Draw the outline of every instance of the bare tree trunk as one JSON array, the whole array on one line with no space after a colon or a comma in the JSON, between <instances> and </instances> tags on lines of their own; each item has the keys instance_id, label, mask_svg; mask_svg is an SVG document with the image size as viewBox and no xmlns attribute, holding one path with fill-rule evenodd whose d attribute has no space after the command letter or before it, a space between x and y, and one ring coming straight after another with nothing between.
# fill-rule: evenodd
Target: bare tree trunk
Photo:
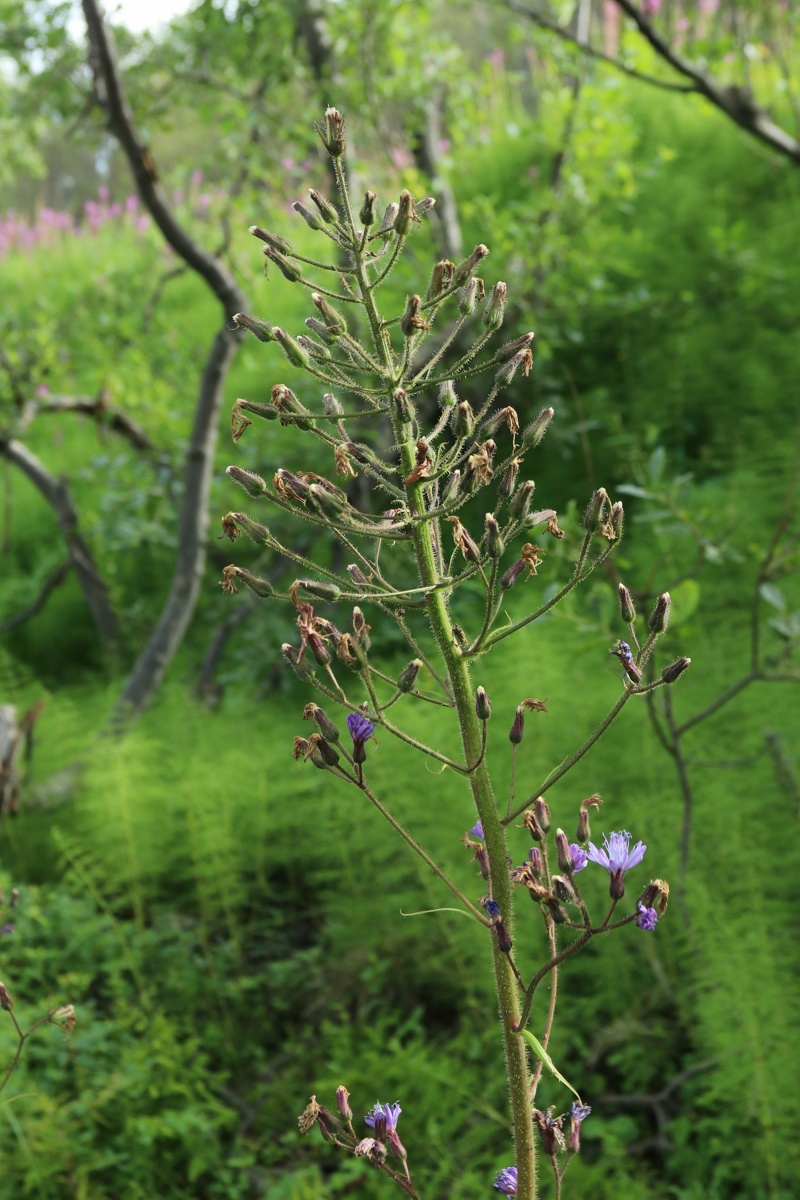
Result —
<instances>
[{"instance_id":1,"label":"bare tree trunk","mask_svg":"<svg viewBox=\"0 0 800 1200\"><path fill-rule=\"evenodd\" d=\"M429 218L436 233L440 254L458 263L463 257L463 241L455 196L449 182L439 173L440 113L440 98L434 97L429 100L426 106L425 126L413 139L413 152L416 164L429 178L436 201L436 206L432 211Z\"/></svg>"},{"instance_id":2,"label":"bare tree trunk","mask_svg":"<svg viewBox=\"0 0 800 1200\"><path fill-rule=\"evenodd\" d=\"M137 132L124 93L113 42L97 0L82 0L89 38L90 58L97 99L106 114L108 126L120 143L128 159L140 196L167 241L188 266L199 274L221 303L224 321L211 346L203 374L186 463L179 526L179 543L171 589L160 617L123 690L112 719L116 725L144 710L179 646L195 608L206 561L207 507L216 441L218 416L226 375L241 335L227 327L234 313L248 310L245 296L224 264L207 252L182 228L167 203L152 156Z\"/></svg>"},{"instance_id":3,"label":"bare tree trunk","mask_svg":"<svg viewBox=\"0 0 800 1200\"><path fill-rule=\"evenodd\" d=\"M187 458L183 496L179 521L177 558L170 592L157 624L125 685L111 720L118 722L141 712L160 683L171 660L179 646L194 611L205 567L208 524L208 502L216 437L216 425L225 378L236 348L236 337L224 325L216 336L204 371Z\"/></svg>"},{"instance_id":4,"label":"bare tree trunk","mask_svg":"<svg viewBox=\"0 0 800 1200\"><path fill-rule=\"evenodd\" d=\"M108 597L108 590L94 562L91 551L79 532L78 519L67 482L52 475L35 455L21 442L12 439L0 442L0 454L24 473L53 509L68 550L69 557L90 610L101 641L107 650L118 642L119 630L117 619Z\"/></svg>"}]
</instances>

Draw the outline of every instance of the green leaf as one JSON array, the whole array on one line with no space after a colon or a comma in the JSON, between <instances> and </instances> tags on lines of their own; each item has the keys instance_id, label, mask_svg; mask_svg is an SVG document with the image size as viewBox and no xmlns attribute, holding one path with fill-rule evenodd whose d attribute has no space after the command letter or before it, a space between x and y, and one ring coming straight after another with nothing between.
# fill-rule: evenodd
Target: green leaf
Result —
<instances>
[{"instance_id":1,"label":"green leaf","mask_svg":"<svg viewBox=\"0 0 800 1200\"><path fill-rule=\"evenodd\" d=\"M695 579L686 579L670 590L672 604L670 614L670 624L676 626L686 622L694 613L699 606L701 590L700 585Z\"/></svg>"},{"instance_id":2,"label":"green leaf","mask_svg":"<svg viewBox=\"0 0 800 1200\"><path fill-rule=\"evenodd\" d=\"M558 1070L547 1052L535 1036L526 1029L520 1032L527 1041L536 1055L556 1078L575 1095L580 1103L582 1103L580 1094Z\"/></svg>"},{"instance_id":3,"label":"green leaf","mask_svg":"<svg viewBox=\"0 0 800 1200\"><path fill-rule=\"evenodd\" d=\"M772 606L781 612L785 612L787 608L786 599L778 587L768 583L765 583L760 586L759 591L763 599Z\"/></svg>"}]
</instances>

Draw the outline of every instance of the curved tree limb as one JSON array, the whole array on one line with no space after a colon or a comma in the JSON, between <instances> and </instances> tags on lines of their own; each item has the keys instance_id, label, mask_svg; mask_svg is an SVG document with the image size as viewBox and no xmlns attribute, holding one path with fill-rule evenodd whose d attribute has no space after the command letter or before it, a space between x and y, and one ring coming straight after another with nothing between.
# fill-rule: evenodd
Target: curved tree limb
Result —
<instances>
[{"instance_id":1,"label":"curved tree limb","mask_svg":"<svg viewBox=\"0 0 800 1200\"><path fill-rule=\"evenodd\" d=\"M33 453L22 443L14 439L0 441L0 454L23 472L53 509L66 544L71 564L75 571L101 640L108 649L118 641L119 629L117 619L108 597L108 590L97 569L91 551L79 532L78 519L66 481L53 476Z\"/></svg>"},{"instance_id":2,"label":"curved tree limb","mask_svg":"<svg viewBox=\"0 0 800 1200\"><path fill-rule=\"evenodd\" d=\"M505 0L505 5L509 10L527 18L534 24L551 32L557 37L576 46L589 57L596 59L635 79L666 90L684 93L697 92L698 88L692 84L679 84L638 71L625 63L593 47L587 42L580 39L572 31L525 4L520 3L515 0Z\"/></svg>"},{"instance_id":3,"label":"curved tree limb","mask_svg":"<svg viewBox=\"0 0 800 1200\"><path fill-rule=\"evenodd\" d=\"M642 35L658 55L676 71L692 82L694 89L748 133L757 138L781 154L800 164L800 143L774 122L767 111L759 106L748 89L739 85L722 86L708 72L676 52L631 0L616 0L617 5L636 25Z\"/></svg>"},{"instance_id":4,"label":"curved tree limb","mask_svg":"<svg viewBox=\"0 0 800 1200\"><path fill-rule=\"evenodd\" d=\"M116 724L142 711L159 684L179 644L194 611L206 560L207 507L217 430L217 421L225 378L241 335L228 328L233 313L248 309L247 300L223 262L205 251L182 227L168 205L153 160L145 143L139 137L125 95L112 38L97 0L82 0L89 40L89 54L97 100L105 112L108 126L126 153L141 199L169 244L190 268L197 272L221 303L224 320L214 339L205 364L186 461L183 496L178 524L178 550L171 588L159 620L126 683L114 713Z\"/></svg>"}]
</instances>

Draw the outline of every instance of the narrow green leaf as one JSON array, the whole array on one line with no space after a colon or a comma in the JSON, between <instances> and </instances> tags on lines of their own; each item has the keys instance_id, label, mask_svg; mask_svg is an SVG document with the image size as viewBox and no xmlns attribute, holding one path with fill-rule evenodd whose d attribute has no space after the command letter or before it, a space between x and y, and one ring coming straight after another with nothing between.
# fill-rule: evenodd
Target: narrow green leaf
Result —
<instances>
[{"instance_id":1,"label":"narrow green leaf","mask_svg":"<svg viewBox=\"0 0 800 1200\"><path fill-rule=\"evenodd\" d=\"M580 1103L582 1103L580 1094L558 1070L547 1052L536 1037L525 1028L520 1033L527 1041L536 1055L556 1078L575 1095Z\"/></svg>"}]
</instances>

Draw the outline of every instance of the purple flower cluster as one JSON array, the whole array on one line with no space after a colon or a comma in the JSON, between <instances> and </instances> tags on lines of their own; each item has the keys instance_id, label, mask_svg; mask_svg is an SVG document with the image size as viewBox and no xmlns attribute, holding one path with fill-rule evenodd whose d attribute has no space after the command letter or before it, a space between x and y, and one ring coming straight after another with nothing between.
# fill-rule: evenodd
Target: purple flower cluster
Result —
<instances>
[{"instance_id":1,"label":"purple flower cluster","mask_svg":"<svg viewBox=\"0 0 800 1200\"><path fill-rule=\"evenodd\" d=\"M518 1175L516 1166L503 1168L496 1176L493 1184L494 1188L505 1195L515 1197L517 1193Z\"/></svg>"},{"instance_id":2,"label":"purple flower cluster","mask_svg":"<svg viewBox=\"0 0 800 1200\"><path fill-rule=\"evenodd\" d=\"M641 863L647 847L640 840L630 849L631 834L626 831L619 831L603 837L603 848L599 849L591 842L588 843L587 855L589 860L605 868L610 874L610 894L613 899L620 899L624 894L624 876L626 872Z\"/></svg>"}]
</instances>

